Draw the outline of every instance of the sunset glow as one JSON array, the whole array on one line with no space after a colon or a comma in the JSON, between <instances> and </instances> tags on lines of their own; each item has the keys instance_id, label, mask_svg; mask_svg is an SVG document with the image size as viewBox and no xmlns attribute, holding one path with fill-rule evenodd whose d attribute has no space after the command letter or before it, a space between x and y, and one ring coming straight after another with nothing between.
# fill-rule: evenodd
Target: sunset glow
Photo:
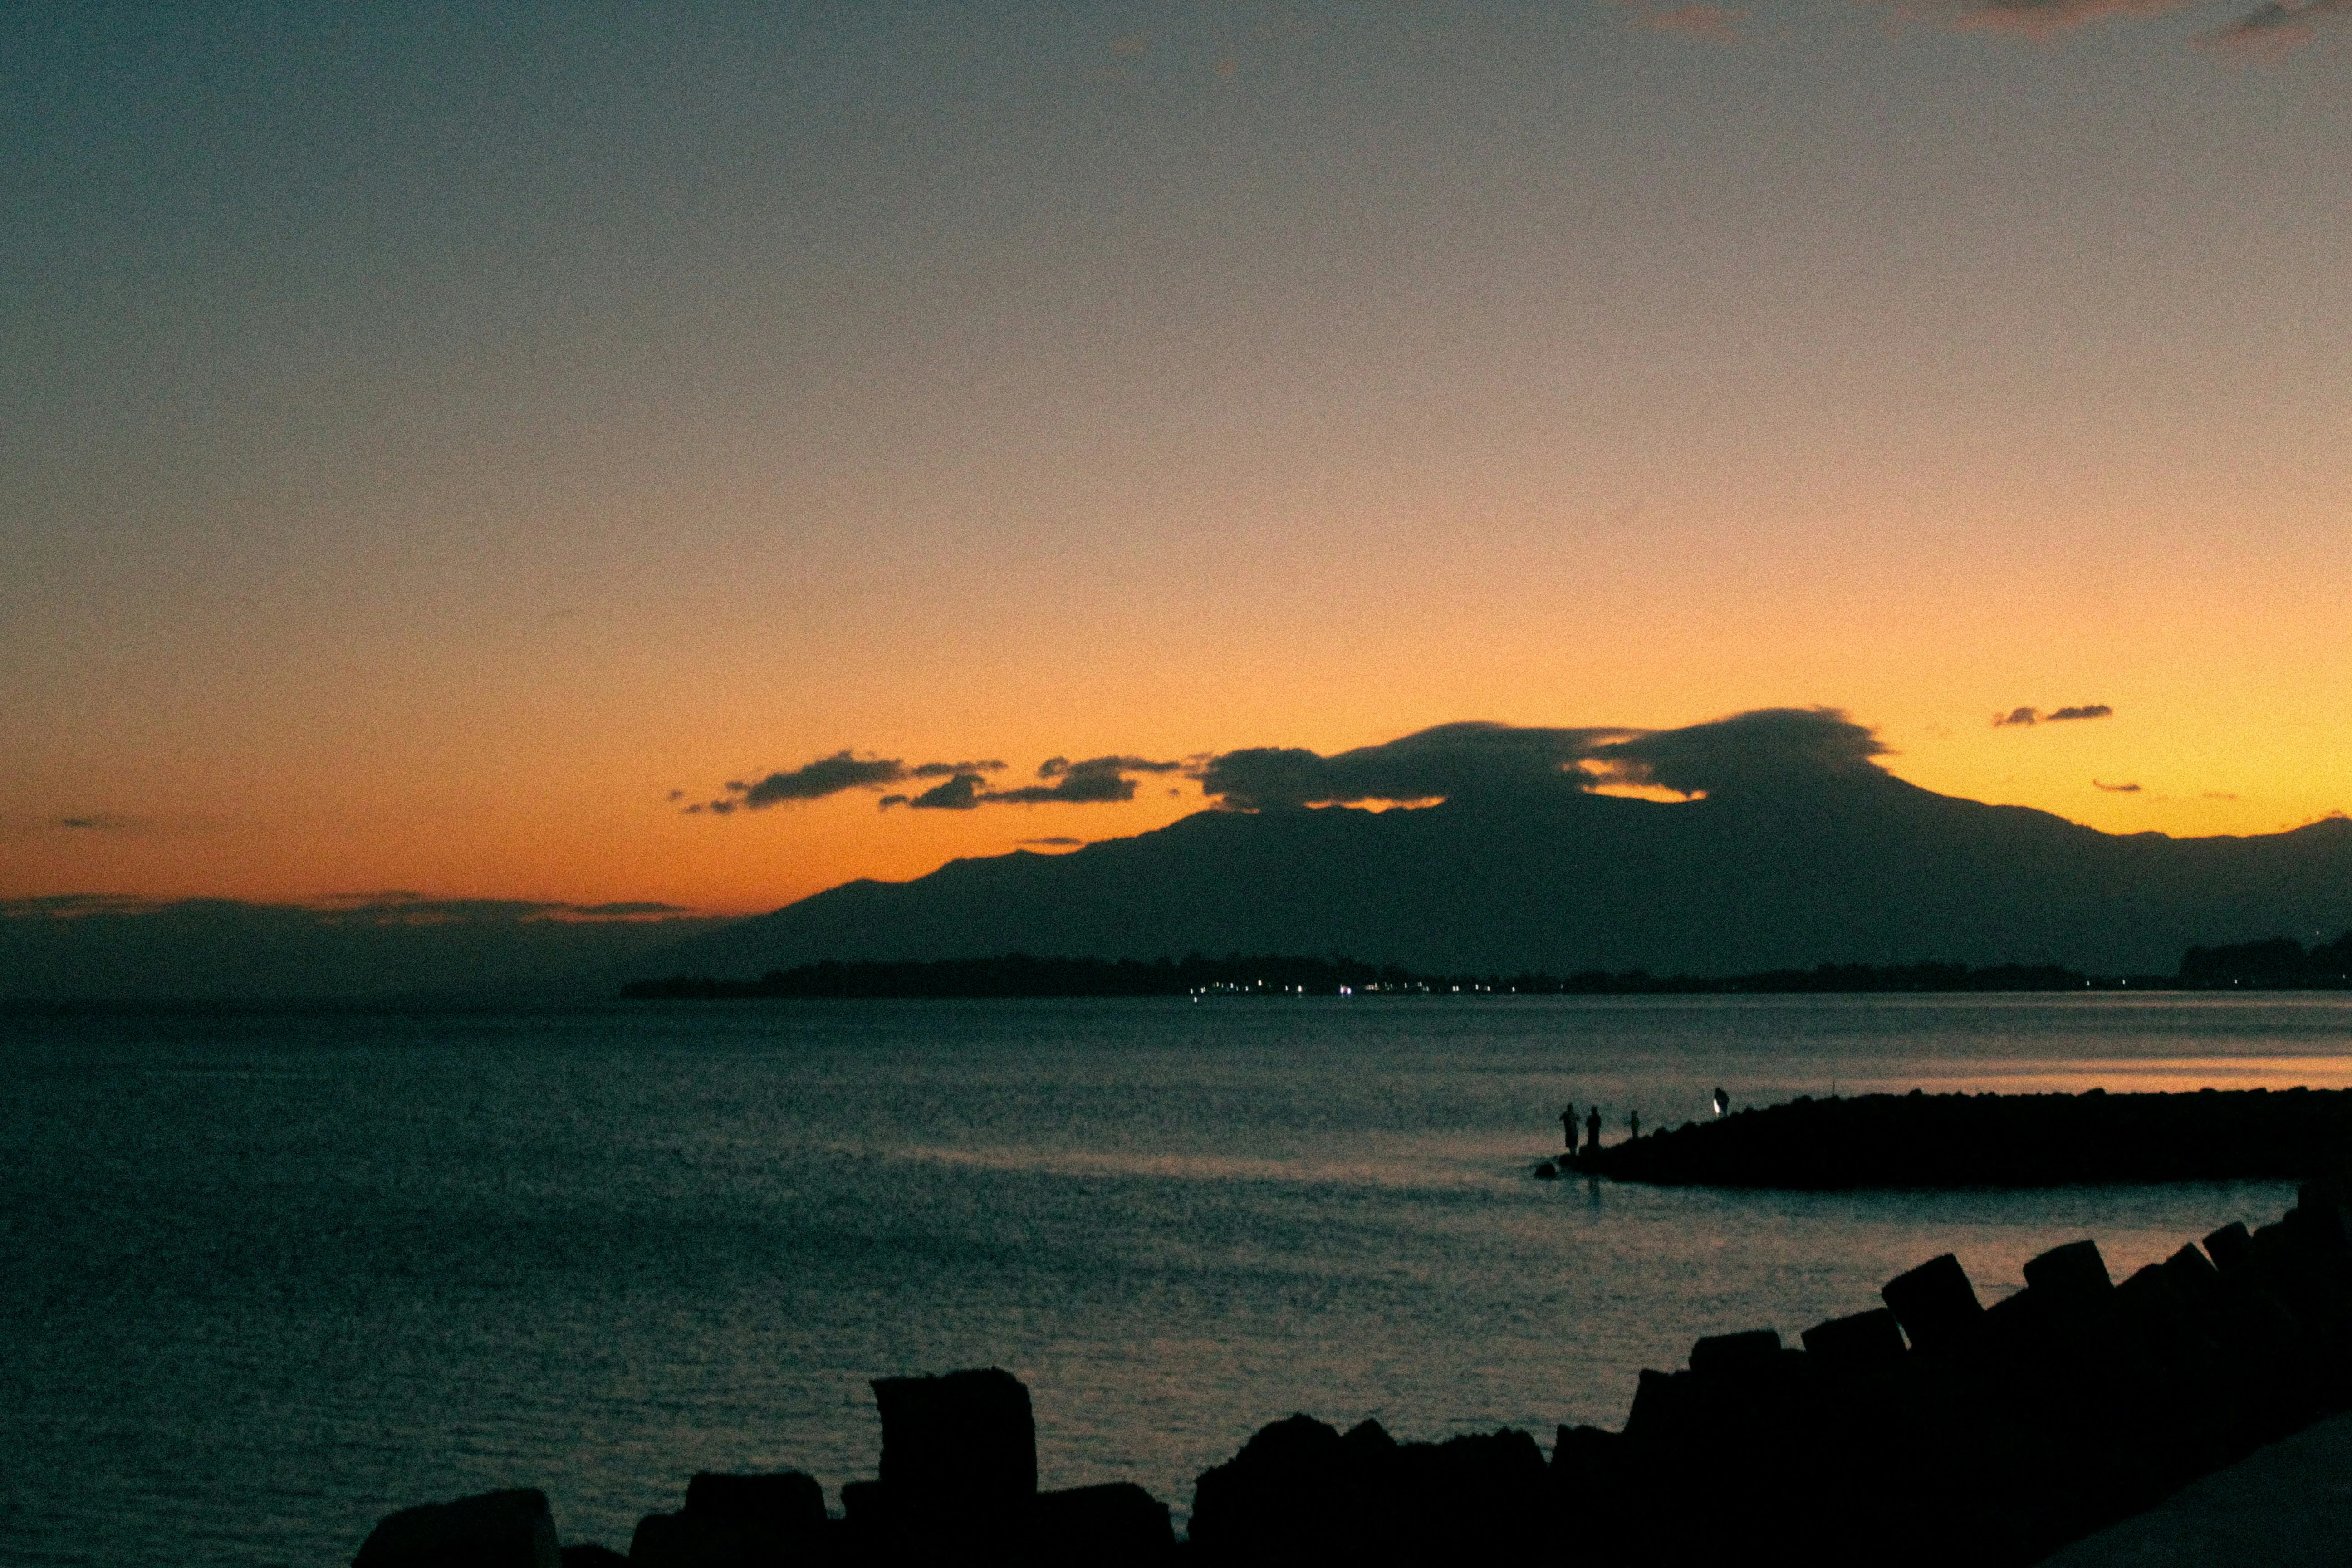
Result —
<instances>
[{"instance_id":1,"label":"sunset glow","mask_svg":"<svg viewBox=\"0 0 2352 1568\"><path fill-rule=\"evenodd\" d=\"M1339 752L1457 721L1658 730L1764 706L1837 706L1879 731L1892 773L1937 792L2035 806L2114 833L2268 834L2352 805L2347 239L2341 38L2246 56L2227 5L1990 27L1961 8L1374 7L1139 4L1041 16L933 8L552 19L21 14L5 25L12 139L0 430L0 899L86 892L288 900L377 889L759 911L856 877L908 879L952 858L1138 833L1210 804L1182 772L1138 773L1132 800L881 810L872 787L720 815L680 807L825 757L1003 762L987 788L1037 788L1049 758L1190 760L1257 745ZM1996 726L1997 714L2096 706L2105 717Z\"/></svg>"}]
</instances>

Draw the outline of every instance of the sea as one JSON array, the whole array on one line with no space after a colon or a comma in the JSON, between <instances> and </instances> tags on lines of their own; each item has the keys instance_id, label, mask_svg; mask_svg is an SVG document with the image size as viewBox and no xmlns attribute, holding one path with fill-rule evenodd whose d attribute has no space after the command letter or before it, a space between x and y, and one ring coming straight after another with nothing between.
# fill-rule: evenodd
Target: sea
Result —
<instances>
[{"instance_id":1,"label":"sea","mask_svg":"<svg viewBox=\"0 0 2352 1568\"><path fill-rule=\"evenodd\" d=\"M1770 1326L1784 1334L1874 1306L1887 1278L1951 1250L1989 1300L2019 1288L2023 1261L2054 1244L2095 1237L2117 1278L2233 1219L2263 1223L2294 1202L2288 1184L2260 1182L2007 1192L1739 1193L1536 1179L1566 1104L1601 1105L1610 1132L1706 1118L1718 1086L1737 1110L1811 1094L2352 1086L2352 997L2098 994L1708 997L1254 996L1101 1001L618 1003L565 1009L352 1006L15 1007L0 1014L0 1561L11 1564L341 1564L387 1510L499 1487L544 1489L564 1539L625 1547L639 1516L677 1507L694 1471L800 1468L837 1489L875 1473L880 1441L870 1378L996 1365L1018 1374L1034 1399L1042 1486L1134 1480L1187 1517L1196 1478L1267 1422L1302 1411L1343 1427L1370 1416L1401 1438L1623 1421L1641 1368L1681 1365L1696 1336Z\"/></svg>"}]
</instances>

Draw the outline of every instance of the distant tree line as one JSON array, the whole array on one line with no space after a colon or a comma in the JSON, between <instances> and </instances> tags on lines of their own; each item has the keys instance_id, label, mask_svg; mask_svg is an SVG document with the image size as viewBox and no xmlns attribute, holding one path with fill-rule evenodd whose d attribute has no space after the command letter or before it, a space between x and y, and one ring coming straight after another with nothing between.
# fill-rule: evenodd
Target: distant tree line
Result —
<instances>
[{"instance_id":1,"label":"distant tree line","mask_svg":"<svg viewBox=\"0 0 2352 1568\"><path fill-rule=\"evenodd\" d=\"M2305 949L2294 939L2283 937L2231 946L2192 947L2184 956L2178 979L2181 987L2196 989L2352 989L2352 930L2333 942Z\"/></svg>"},{"instance_id":2,"label":"distant tree line","mask_svg":"<svg viewBox=\"0 0 2352 1568\"><path fill-rule=\"evenodd\" d=\"M1217 959L1195 952L1180 960L1059 958L1014 953L988 958L933 961L827 961L769 973L753 981L686 975L632 982L622 994L635 999L813 998L816 999L1098 997L1251 994L1675 994L1934 992L2076 991L2121 984L2056 965L1824 965L1728 977L1654 976L1643 971L1499 973L1428 973L1339 957L1232 954Z\"/></svg>"}]
</instances>

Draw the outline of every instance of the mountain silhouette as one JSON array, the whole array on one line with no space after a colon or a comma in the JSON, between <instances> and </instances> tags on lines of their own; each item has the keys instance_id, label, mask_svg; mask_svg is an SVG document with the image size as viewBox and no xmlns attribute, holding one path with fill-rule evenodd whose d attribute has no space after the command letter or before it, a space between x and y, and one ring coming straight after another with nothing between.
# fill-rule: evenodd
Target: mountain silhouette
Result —
<instances>
[{"instance_id":1,"label":"mountain silhouette","mask_svg":"<svg viewBox=\"0 0 2352 1568\"><path fill-rule=\"evenodd\" d=\"M1231 952L1331 953L1439 972L1611 971L1725 974L1828 963L2060 963L2102 973L2171 973L2189 947L2352 926L2352 822L2334 817L2279 835L2178 839L2158 834L2109 835L2038 810L1945 796L1895 779L1870 759L1869 733L1830 710L1777 710L1643 740L1649 763L1617 774L1706 793L1679 802L1591 793L1584 773L1527 774L1507 788L1461 788L1435 805L1386 810L1295 804L1200 812L1163 828L1052 857L1025 852L955 861L906 884L856 880L680 944L659 972L750 976L816 960L970 958L1009 952L1113 958Z\"/></svg>"}]
</instances>

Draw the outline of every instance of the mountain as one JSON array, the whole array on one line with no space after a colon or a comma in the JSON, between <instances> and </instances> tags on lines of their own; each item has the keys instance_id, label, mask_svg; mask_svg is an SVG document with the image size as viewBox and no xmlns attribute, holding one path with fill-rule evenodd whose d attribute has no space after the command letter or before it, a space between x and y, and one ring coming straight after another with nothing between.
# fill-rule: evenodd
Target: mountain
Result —
<instances>
[{"instance_id":1,"label":"mountain","mask_svg":"<svg viewBox=\"0 0 2352 1568\"><path fill-rule=\"evenodd\" d=\"M1433 971L1623 970L1717 975L1826 963L2057 963L2095 973L2171 973L2188 947L2352 927L2352 822L2335 817L2273 836L2194 838L2105 834L2040 811L1939 795L1850 759L1832 768L1779 767L1717 774L1704 797L1676 803L1591 793L1580 787L1465 793L1428 807L1373 811L1341 805L1203 811L1159 830L1052 857L1030 853L955 861L906 884L856 880L679 945L653 972L747 976L826 958L938 959L1007 953L1147 958L1196 951L1330 953Z\"/></svg>"}]
</instances>

